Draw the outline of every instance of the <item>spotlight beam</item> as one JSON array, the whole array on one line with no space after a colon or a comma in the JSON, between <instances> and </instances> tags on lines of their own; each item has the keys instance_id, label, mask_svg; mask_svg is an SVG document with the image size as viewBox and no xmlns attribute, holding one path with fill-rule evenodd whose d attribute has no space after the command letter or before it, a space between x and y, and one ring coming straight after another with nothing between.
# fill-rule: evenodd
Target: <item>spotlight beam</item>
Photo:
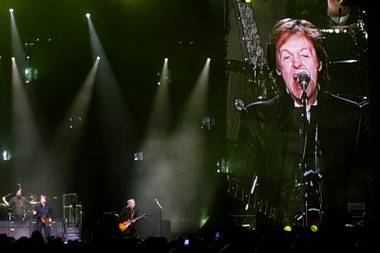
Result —
<instances>
[{"instance_id":1,"label":"spotlight beam","mask_svg":"<svg viewBox=\"0 0 380 253\"><path fill-rule=\"evenodd\" d=\"M11 129L12 133L12 140L14 148L14 154L19 158L15 160L15 173L21 175L24 173L25 169L31 170L37 157L42 153L42 148L41 137L38 131L28 99L25 92L18 68L16 59L12 58L11 64L12 68L12 125Z\"/></svg>"},{"instance_id":2,"label":"spotlight beam","mask_svg":"<svg viewBox=\"0 0 380 253\"><path fill-rule=\"evenodd\" d=\"M189 120L198 124L202 115L202 114L206 113L207 108L206 107L206 103L207 99L210 65L211 59L208 57L201 72L195 85L195 87L190 96L185 106L185 109L183 115L182 121L184 121L184 124L188 124Z\"/></svg>"},{"instance_id":3,"label":"spotlight beam","mask_svg":"<svg viewBox=\"0 0 380 253\"><path fill-rule=\"evenodd\" d=\"M130 141L133 137L135 133L131 131L130 115L123 96L123 92L117 81L97 33L91 18L87 18L90 40L93 56L93 58L100 57L101 63L100 61L96 82L96 93L99 111L99 122L101 129L101 138L105 139L104 146L104 156L110 168L117 168L121 166L113 164L119 160L120 153ZM108 173L109 177L104 179L111 184L114 183L115 178L111 177L112 173Z\"/></svg>"},{"instance_id":4,"label":"spotlight beam","mask_svg":"<svg viewBox=\"0 0 380 253\"><path fill-rule=\"evenodd\" d=\"M99 58L94 63L81 88L69 109L67 115L69 117L76 116L81 117L82 121L85 122L88 109L91 99L94 85L99 64ZM80 127L72 132L74 138L67 138L67 132L68 128L67 117L61 122L60 127L54 136L54 145L58 148L64 147L62 148L68 147L68 149L61 152L70 157L70 154L75 151L72 147L76 147L75 143L66 143L70 141L68 140L78 141L82 132Z\"/></svg>"},{"instance_id":5,"label":"spotlight beam","mask_svg":"<svg viewBox=\"0 0 380 253\"><path fill-rule=\"evenodd\" d=\"M21 40L18 31L15 18L13 9L9 9L10 14L11 28L12 51L12 55L15 57L20 68L23 70L27 67L27 63L25 58L24 56L24 52Z\"/></svg>"},{"instance_id":6,"label":"spotlight beam","mask_svg":"<svg viewBox=\"0 0 380 253\"><path fill-rule=\"evenodd\" d=\"M156 128L160 123L159 119L166 110L166 103L168 102L166 94L168 85L160 85L153 105L149 130L142 149L144 153L149 154L149 158L144 162L142 170L147 170L152 172L146 177L137 179L135 192L139 193L141 199L149 199L149 193L153 193L164 199L168 206L166 216L173 220L179 220L188 209L192 209L195 215L202 216L202 213L206 213L208 203L201 203L194 209L193 203L200 203L199 196L207 196L211 194L211 190L203 191L201 184L203 172L200 168L203 168L205 153L202 147L204 142L203 136L200 129L200 117L205 111L210 61L209 59L204 66L189 100L186 104L185 111L176 132L168 136L168 132L163 132ZM160 82L165 82L164 74L167 69L167 62L165 59L161 75ZM186 192L186 199L182 194Z\"/></svg>"},{"instance_id":7,"label":"spotlight beam","mask_svg":"<svg viewBox=\"0 0 380 253\"><path fill-rule=\"evenodd\" d=\"M83 86L73 104L70 111L71 113L75 113L75 112L80 115L84 115L88 112L87 111L90 101L91 95L93 90L93 86L95 82L96 74L98 69L100 58L97 58L94 63L83 85Z\"/></svg>"},{"instance_id":8,"label":"spotlight beam","mask_svg":"<svg viewBox=\"0 0 380 253\"><path fill-rule=\"evenodd\" d=\"M160 85L157 88L157 92L153 104L150 115L149 125L147 130L148 132L148 139L150 134L154 131L166 131L170 121L169 114L169 94L168 96L169 90L169 77L168 58L165 58L162 68L159 81Z\"/></svg>"}]
</instances>

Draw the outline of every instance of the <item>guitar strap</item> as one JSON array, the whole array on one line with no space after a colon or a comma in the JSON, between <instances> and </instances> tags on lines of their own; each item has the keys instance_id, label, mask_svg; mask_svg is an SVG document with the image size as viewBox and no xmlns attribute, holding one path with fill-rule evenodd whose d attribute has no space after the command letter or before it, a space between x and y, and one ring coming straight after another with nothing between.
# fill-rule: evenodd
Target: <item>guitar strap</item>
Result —
<instances>
[{"instance_id":1,"label":"guitar strap","mask_svg":"<svg viewBox=\"0 0 380 253\"><path fill-rule=\"evenodd\" d=\"M130 220L132 220L134 216L135 210L135 208L133 208L131 212Z\"/></svg>"}]
</instances>

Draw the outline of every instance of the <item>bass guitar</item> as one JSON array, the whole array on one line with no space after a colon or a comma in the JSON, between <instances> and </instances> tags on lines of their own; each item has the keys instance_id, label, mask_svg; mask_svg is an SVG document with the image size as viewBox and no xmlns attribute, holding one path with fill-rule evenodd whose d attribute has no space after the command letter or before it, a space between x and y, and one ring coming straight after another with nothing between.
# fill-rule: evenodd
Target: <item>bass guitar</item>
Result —
<instances>
[{"instance_id":1,"label":"bass guitar","mask_svg":"<svg viewBox=\"0 0 380 253\"><path fill-rule=\"evenodd\" d=\"M257 180L258 182L258 177L255 177L253 181L252 187L248 188L247 186L242 184L237 178L233 177L228 177L228 193L236 199L240 200L245 206L244 208L247 213L252 212L257 212L265 216L277 224L289 224L289 217L281 210L273 206L266 200L259 198L256 193L256 189L258 185Z\"/></svg>"},{"instance_id":2,"label":"bass guitar","mask_svg":"<svg viewBox=\"0 0 380 253\"><path fill-rule=\"evenodd\" d=\"M271 205L269 201L261 199L256 194L255 190L258 185L258 178L257 176L254 178L252 186L249 188L242 184L235 177L227 177L228 183L228 193L236 199L240 200L245 206L245 211L248 213L253 211L260 214L265 216L269 219L276 224L281 225L293 225L297 227L302 227L305 222L305 213L303 212L292 214L285 213L282 209L276 208L275 206ZM307 223L310 224L315 224L319 225L321 222L321 213L320 209L316 208L308 208Z\"/></svg>"},{"instance_id":3,"label":"bass guitar","mask_svg":"<svg viewBox=\"0 0 380 253\"><path fill-rule=\"evenodd\" d=\"M136 222L138 220L148 215L144 214L142 215L137 217L133 219L129 219L123 222L120 222L118 225L119 230L122 232L126 231L131 225L132 224Z\"/></svg>"},{"instance_id":4,"label":"bass guitar","mask_svg":"<svg viewBox=\"0 0 380 253\"><path fill-rule=\"evenodd\" d=\"M45 224L50 227L52 227L53 223L53 222L49 217L45 216L43 216L42 218L41 216L41 221Z\"/></svg>"}]
</instances>

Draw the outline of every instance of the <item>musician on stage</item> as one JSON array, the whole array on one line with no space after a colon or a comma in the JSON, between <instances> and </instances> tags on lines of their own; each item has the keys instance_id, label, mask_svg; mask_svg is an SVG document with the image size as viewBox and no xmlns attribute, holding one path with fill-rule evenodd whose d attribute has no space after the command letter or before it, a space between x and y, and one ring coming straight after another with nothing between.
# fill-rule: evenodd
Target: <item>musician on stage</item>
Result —
<instances>
[{"instance_id":1,"label":"musician on stage","mask_svg":"<svg viewBox=\"0 0 380 253\"><path fill-rule=\"evenodd\" d=\"M40 203L37 207L35 211L33 213L36 217L36 230L42 233L42 229L46 230L45 231L45 238L47 238L51 236L51 227L53 222L52 220L53 216L53 212L47 201L47 196L41 194L40 199Z\"/></svg>"},{"instance_id":2,"label":"musician on stage","mask_svg":"<svg viewBox=\"0 0 380 253\"><path fill-rule=\"evenodd\" d=\"M127 206L124 206L121 211L119 217L119 221L120 221L119 225L119 229L121 233L122 237L127 238L131 237L135 237L136 235L135 221L132 221L138 217L138 211L136 207L136 201L133 199L129 199L127 202Z\"/></svg>"},{"instance_id":3,"label":"musician on stage","mask_svg":"<svg viewBox=\"0 0 380 253\"><path fill-rule=\"evenodd\" d=\"M23 196L22 195L22 191L21 187L20 187L15 196L10 199L9 203L6 199L7 195L2 197L3 205L9 207L11 216L11 220L14 221L21 222L26 220L27 209L29 204L27 198Z\"/></svg>"}]
</instances>

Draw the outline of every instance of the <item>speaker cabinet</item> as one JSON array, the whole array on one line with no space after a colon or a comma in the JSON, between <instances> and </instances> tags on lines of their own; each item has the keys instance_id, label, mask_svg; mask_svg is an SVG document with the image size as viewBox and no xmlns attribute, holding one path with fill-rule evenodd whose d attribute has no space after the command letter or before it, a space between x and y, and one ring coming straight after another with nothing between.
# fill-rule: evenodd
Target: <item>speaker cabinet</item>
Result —
<instances>
[{"instance_id":1,"label":"speaker cabinet","mask_svg":"<svg viewBox=\"0 0 380 253\"><path fill-rule=\"evenodd\" d=\"M170 240L171 232L171 224L169 220L162 220L161 224L159 219L157 219L145 218L143 219L142 219L136 223L136 227L137 235L142 238L140 239L145 239L149 237L164 237Z\"/></svg>"}]
</instances>

